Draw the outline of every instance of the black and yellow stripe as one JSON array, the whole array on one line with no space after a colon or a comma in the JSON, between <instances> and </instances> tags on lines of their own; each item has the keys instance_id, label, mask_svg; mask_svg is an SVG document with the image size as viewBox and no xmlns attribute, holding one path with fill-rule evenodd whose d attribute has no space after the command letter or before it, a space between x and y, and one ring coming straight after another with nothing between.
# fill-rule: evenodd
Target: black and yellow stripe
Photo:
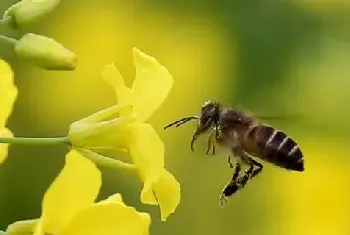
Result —
<instances>
[{"instance_id":1,"label":"black and yellow stripe","mask_svg":"<svg viewBox=\"0 0 350 235\"><path fill-rule=\"evenodd\" d=\"M269 126L261 125L262 126L257 126L252 129L249 134L247 138L255 136L255 142L260 150L260 154L262 159L289 170L302 171L304 170L303 154L302 153L296 142L289 137L283 132Z\"/></svg>"}]
</instances>

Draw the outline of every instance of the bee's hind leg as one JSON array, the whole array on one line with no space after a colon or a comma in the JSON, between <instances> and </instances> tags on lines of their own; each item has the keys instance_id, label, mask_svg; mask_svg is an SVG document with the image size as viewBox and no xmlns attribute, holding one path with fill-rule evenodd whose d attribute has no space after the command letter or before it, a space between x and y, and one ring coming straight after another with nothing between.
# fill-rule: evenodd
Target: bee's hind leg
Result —
<instances>
[{"instance_id":1,"label":"bee's hind leg","mask_svg":"<svg viewBox=\"0 0 350 235\"><path fill-rule=\"evenodd\" d=\"M250 157L245 153L242 153L242 156L245 163L249 165L249 168L246 170L244 175L239 179L238 180L238 184L240 184L240 188L243 188L249 180L253 178L261 172L263 168L263 165ZM257 169L253 169L256 165Z\"/></svg>"},{"instance_id":2,"label":"bee's hind leg","mask_svg":"<svg viewBox=\"0 0 350 235\"><path fill-rule=\"evenodd\" d=\"M241 166L239 162L237 162L236 165L235 169L230 181L229 182L224 188L220 196L220 203L222 206L228 203L228 197L229 197L235 193L239 188L239 184L238 186L237 181L240 172L241 170Z\"/></svg>"},{"instance_id":3,"label":"bee's hind leg","mask_svg":"<svg viewBox=\"0 0 350 235\"><path fill-rule=\"evenodd\" d=\"M224 188L220 197L220 203L221 205L229 203L228 202L228 197L232 196L235 193L246 185L248 181L249 180L253 178L261 172L263 168L262 164L256 161L243 152L242 152L238 155L242 158L240 158L243 162L249 166L249 168L245 171L243 176L242 177L238 177L241 169L239 163L236 163L236 166L235 171L232 177L230 182ZM254 167L258 167L255 170ZM230 155L229 158L230 160Z\"/></svg>"},{"instance_id":4,"label":"bee's hind leg","mask_svg":"<svg viewBox=\"0 0 350 235\"><path fill-rule=\"evenodd\" d=\"M258 168L256 169L254 169L252 173L251 178L255 177L257 175L262 171L263 167L264 166L260 163L251 158L250 157L251 162Z\"/></svg>"}]
</instances>

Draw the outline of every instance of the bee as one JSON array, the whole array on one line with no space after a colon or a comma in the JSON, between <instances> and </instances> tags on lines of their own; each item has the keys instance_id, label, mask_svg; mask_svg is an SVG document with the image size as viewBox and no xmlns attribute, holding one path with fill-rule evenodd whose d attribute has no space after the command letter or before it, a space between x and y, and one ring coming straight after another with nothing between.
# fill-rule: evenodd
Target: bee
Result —
<instances>
[{"instance_id":1,"label":"bee","mask_svg":"<svg viewBox=\"0 0 350 235\"><path fill-rule=\"evenodd\" d=\"M227 158L230 168L234 169L232 176L228 183L224 187L220 196L220 205L228 204L228 198L244 187L248 181L257 176L263 170L263 165L259 162L253 159L252 157L260 159L285 169L300 172L304 171L304 161L302 152L295 141L284 132L266 124L260 123L256 117L244 111L228 107L222 107L221 103L209 100L202 105L200 115L186 117L176 121L164 127L166 129L173 126L178 127L186 123L191 120L197 120L197 127L192 137L190 145L192 151L194 151L194 145L199 136L208 132L207 145L207 154L211 153L215 154L215 146L227 148L230 154ZM241 165L246 165L247 167L242 176L240 176L242 169ZM235 167L232 163L234 157L236 161Z\"/></svg>"}]
</instances>

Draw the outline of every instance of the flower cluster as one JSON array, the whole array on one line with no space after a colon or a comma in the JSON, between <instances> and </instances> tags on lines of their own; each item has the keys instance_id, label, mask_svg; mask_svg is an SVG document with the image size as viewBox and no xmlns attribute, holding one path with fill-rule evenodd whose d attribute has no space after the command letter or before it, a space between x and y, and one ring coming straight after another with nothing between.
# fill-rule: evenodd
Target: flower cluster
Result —
<instances>
[{"instance_id":1,"label":"flower cluster","mask_svg":"<svg viewBox=\"0 0 350 235\"><path fill-rule=\"evenodd\" d=\"M117 99L116 105L100 111L71 124L68 135L70 150L66 157L66 163L64 168L45 194L43 201L42 215L39 219L16 222L8 227L8 234L23 234L29 232L36 234L63 234L95 232L108 234L121 228L128 233L147 234L150 221L148 214L138 212L134 209L125 205L121 200L120 195L115 195L101 202L95 202L101 183L100 172L96 165L106 162L111 166L136 170L144 185L140 195L141 202L152 205L159 205L161 213L161 220L165 221L169 215L175 211L180 201L180 185L176 179L164 166L164 144L152 126L146 123L148 119L157 108L163 103L171 89L173 82L171 74L154 58L134 48L133 55L136 71L136 75L132 88L128 88L119 72L113 64L108 65L103 69L102 76L105 81L112 86L115 91ZM17 94L17 90L13 82L13 74L11 68L5 61L1 61L0 80L2 86L0 91L5 97L0 103L1 125L3 122L2 137L12 134L9 130L5 128L5 123L10 113ZM132 164L122 162L102 155L107 150L117 152L125 151L130 157ZM5 159L8 145L1 144L1 158ZM119 225L113 222L113 218L122 218ZM160 88L158 93L153 91L154 86ZM130 226L135 223L140 227ZM132 218L132 222L128 221Z\"/></svg>"},{"instance_id":2,"label":"flower cluster","mask_svg":"<svg viewBox=\"0 0 350 235\"><path fill-rule=\"evenodd\" d=\"M147 121L166 99L173 85L173 79L169 71L154 58L133 47L133 56L136 73L132 88L126 86L123 78L113 64L106 65L102 72L102 79L112 87L116 95L116 104L71 124L67 136L60 138L24 138L14 137L12 133L6 126L16 100L18 91L14 83L14 74L8 63L0 59L0 145L0 164L5 160L8 154L9 144L22 143L43 143L47 141L66 144L69 148L64 167L54 181L47 190L42 201L42 214L39 218L14 222L7 227L6 234L13 235L23 235L27 234L42 235L48 234L63 235L113 234L128 235L148 235L151 219L149 214L140 212L124 203L120 194L115 194L101 201L96 201L102 182L101 173L98 167L108 167L131 170L137 173L143 185L140 195L141 203L159 206L161 220L166 221L170 214L174 213L180 202L180 184L176 179L165 167L164 159L165 151L164 144L153 127ZM13 43L16 54L33 65L50 70L74 70L76 65L76 55L54 40L40 35L28 33L18 40L0 35L0 37ZM23 0L7 9L0 23L8 24L15 30L28 25L40 19L57 6L59 0ZM130 157L130 164L108 156L105 151L117 153L124 152Z\"/></svg>"}]
</instances>

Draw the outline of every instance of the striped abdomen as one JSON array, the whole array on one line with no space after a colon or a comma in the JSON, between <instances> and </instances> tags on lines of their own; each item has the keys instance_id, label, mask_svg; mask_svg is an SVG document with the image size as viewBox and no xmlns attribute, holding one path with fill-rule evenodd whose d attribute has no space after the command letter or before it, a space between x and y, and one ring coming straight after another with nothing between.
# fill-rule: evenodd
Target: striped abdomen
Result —
<instances>
[{"instance_id":1,"label":"striped abdomen","mask_svg":"<svg viewBox=\"0 0 350 235\"><path fill-rule=\"evenodd\" d=\"M304 171L304 165L303 156L301 151L296 142L287 136L284 132L277 130L270 126L260 125L261 126L256 126L250 131L248 135L247 140L255 144L257 150L260 158L261 158L278 166L291 170L300 171Z\"/></svg>"}]
</instances>

